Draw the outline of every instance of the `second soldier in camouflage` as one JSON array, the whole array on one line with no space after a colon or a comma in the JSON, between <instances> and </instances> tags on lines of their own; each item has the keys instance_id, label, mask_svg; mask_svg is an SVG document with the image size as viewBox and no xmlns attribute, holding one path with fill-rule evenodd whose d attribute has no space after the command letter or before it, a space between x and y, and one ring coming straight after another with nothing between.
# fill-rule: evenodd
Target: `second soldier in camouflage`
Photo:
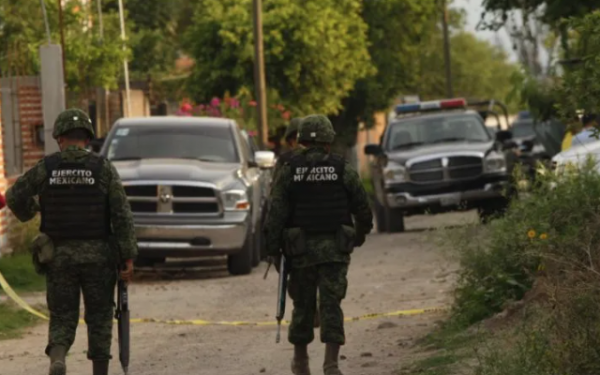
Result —
<instances>
[{"instance_id":1,"label":"second soldier in camouflage","mask_svg":"<svg viewBox=\"0 0 600 375\"><path fill-rule=\"evenodd\" d=\"M274 183L271 195L271 208L267 223L267 250L270 256L278 257L282 248L291 265L289 289L294 305L288 340L294 345L294 357L292 363L292 372L296 375L310 375L307 346L314 340L313 322L317 307L316 299L318 292L321 321L321 341L326 344L325 360L323 367L325 375L341 375L338 364L340 346L346 344L341 303L346 296L348 267L353 247L363 245L366 235L372 230L372 215L364 189L358 175L342 157L330 153L330 146L334 139L335 133L327 116L313 115L303 119L300 128L298 138L303 147L294 151L290 159L283 164Z\"/></svg>"}]
</instances>

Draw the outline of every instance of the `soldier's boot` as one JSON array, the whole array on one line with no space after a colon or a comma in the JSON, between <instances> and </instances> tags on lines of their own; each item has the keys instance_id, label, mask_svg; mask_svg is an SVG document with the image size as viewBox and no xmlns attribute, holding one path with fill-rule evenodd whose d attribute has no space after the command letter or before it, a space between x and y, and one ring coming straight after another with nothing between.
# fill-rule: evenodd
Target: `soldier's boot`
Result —
<instances>
[{"instance_id":1,"label":"soldier's boot","mask_svg":"<svg viewBox=\"0 0 600 375\"><path fill-rule=\"evenodd\" d=\"M103 361L94 361L93 364L93 375L108 375L109 367L109 362L110 361L107 360Z\"/></svg>"},{"instance_id":2,"label":"soldier's boot","mask_svg":"<svg viewBox=\"0 0 600 375\"><path fill-rule=\"evenodd\" d=\"M291 370L294 375L311 375L309 364L308 349L308 345L294 345L294 357L291 364Z\"/></svg>"},{"instance_id":3,"label":"soldier's boot","mask_svg":"<svg viewBox=\"0 0 600 375\"><path fill-rule=\"evenodd\" d=\"M66 375L66 353L67 351L65 347L61 346L55 346L50 349L49 355L51 364L50 363L49 375Z\"/></svg>"},{"instance_id":4,"label":"soldier's boot","mask_svg":"<svg viewBox=\"0 0 600 375\"><path fill-rule=\"evenodd\" d=\"M338 363L340 344L326 343L325 358L323 366L324 375L343 375L339 368Z\"/></svg>"}]
</instances>

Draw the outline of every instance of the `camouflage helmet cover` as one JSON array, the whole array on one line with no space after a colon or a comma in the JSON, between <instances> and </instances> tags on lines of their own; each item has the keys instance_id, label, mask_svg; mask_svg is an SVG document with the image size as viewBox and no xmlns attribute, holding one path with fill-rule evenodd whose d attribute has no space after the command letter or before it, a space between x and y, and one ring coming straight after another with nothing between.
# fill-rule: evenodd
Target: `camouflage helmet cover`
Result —
<instances>
[{"instance_id":1,"label":"camouflage helmet cover","mask_svg":"<svg viewBox=\"0 0 600 375\"><path fill-rule=\"evenodd\" d=\"M73 109L68 109L60 113L56 120L54 124L53 134L53 138L56 139L60 136L73 129L81 128L87 130L93 140L95 136L94 131L91 120L87 114L83 111L76 108L71 108Z\"/></svg>"},{"instance_id":2,"label":"camouflage helmet cover","mask_svg":"<svg viewBox=\"0 0 600 375\"><path fill-rule=\"evenodd\" d=\"M287 128L284 137L286 139L292 138L290 137L296 138L302 119L303 118L293 118Z\"/></svg>"},{"instance_id":3,"label":"camouflage helmet cover","mask_svg":"<svg viewBox=\"0 0 600 375\"><path fill-rule=\"evenodd\" d=\"M298 141L303 141L325 143L333 143L336 134L332 124L326 116L322 115L311 115L306 117L302 120L298 134Z\"/></svg>"}]
</instances>

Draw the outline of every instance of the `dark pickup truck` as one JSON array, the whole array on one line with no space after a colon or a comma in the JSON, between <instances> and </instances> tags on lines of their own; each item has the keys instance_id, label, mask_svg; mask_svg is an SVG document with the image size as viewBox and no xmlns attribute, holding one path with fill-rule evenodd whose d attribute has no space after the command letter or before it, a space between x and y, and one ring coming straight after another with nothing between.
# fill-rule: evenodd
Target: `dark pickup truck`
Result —
<instances>
[{"instance_id":1,"label":"dark pickup truck","mask_svg":"<svg viewBox=\"0 0 600 375\"><path fill-rule=\"evenodd\" d=\"M480 112L468 109L467 101L463 99L444 100L400 105L396 108L397 117L388 124L378 145L374 144L365 146L365 153L374 157L371 163L371 177L375 194L375 208L379 232L404 232L404 216L428 213L439 213L461 210L477 209L483 220L504 208L506 201L504 191L508 184L509 169L504 144L512 138L510 132L500 130L494 134L486 127Z\"/></svg>"}]
</instances>

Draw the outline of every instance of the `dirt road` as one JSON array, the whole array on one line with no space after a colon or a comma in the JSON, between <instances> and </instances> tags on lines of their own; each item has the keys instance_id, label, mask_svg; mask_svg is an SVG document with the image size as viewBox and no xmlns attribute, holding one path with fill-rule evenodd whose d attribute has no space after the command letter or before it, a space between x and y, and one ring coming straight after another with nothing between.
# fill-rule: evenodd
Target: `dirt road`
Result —
<instances>
[{"instance_id":1,"label":"dirt road","mask_svg":"<svg viewBox=\"0 0 600 375\"><path fill-rule=\"evenodd\" d=\"M454 214L442 216L409 219L407 233L395 235L372 234L365 245L354 253L349 277L349 290L343 306L347 317L409 309L446 306L449 302L448 289L452 281L451 266L445 262L429 239L433 234L422 229L444 225L455 225L475 218L470 214ZM292 351L284 329L281 344L275 344L275 327L177 326L154 324L134 324L132 328L132 358L130 375L215 375L288 374ZM276 272L272 273L266 282L262 278L266 265L263 264L249 276L205 278L189 280L151 280L142 281L130 287L130 304L133 317L169 319L203 319L213 321L271 321L274 315L276 288ZM341 367L346 375L392 375L407 360L412 342L429 331L441 316L433 314L408 317L383 318L346 323L348 344L342 349ZM30 330L21 340L0 341L0 375L46 374L48 362L43 353L46 340L47 328L44 324ZM91 365L85 358L86 339L85 326L80 326L76 342L68 358L69 374L91 374ZM309 349L313 374L322 374L323 346L317 339ZM117 359L111 362L110 375L121 374ZM112 353L117 358L116 341Z\"/></svg>"}]
</instances>

